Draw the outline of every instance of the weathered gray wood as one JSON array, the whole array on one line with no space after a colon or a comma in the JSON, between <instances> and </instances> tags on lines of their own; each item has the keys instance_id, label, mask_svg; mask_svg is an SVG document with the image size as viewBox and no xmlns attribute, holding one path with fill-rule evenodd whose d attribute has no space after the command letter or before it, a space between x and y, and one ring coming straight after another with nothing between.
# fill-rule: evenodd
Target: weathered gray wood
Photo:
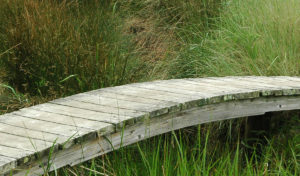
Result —
<instances>
[{"instance_id":1,"label":"weathered gray wood","mask_svg":"<svg viewBox=\"0 0 300 176\"><path fill-rule=\"evenodd\" d=\"M148 103L140 102L139 103L136 97L130 98L130 96L127 100L117 99L115 97L109 98L102 96L102 92L101 92L97 94L95 93L91 94L84 94L83 93L81 97L76 97L75 101L76 100L80 100L86 102L102 105L108 107L112 107L116 108L116 113L120 113L124 109L130 110L134 111L134 113L129 115L134 116L139 115L141 115L136 112L141 112L144 114L143 112L151 112L154 110L158 109L163 108L169 105L173 105L175 103L169 102L160 101L156 100L148 101ZM152 103L155 101L157 103Z\"/></svg>"},{"instance_id":2,"label":"weathered gray wood","mask_svg":"<svg viewBox=\"0 0 300 176\"><path fill-rule=\"evenodd\" d=\"M154 82L151 84L134 84L131 86L143 88L151 90L155 90L167 92L178 94L189 96L194 96L198 98L205 98L210 96L212 95L206 94L208 93L202 92L202 93L190 90L187 90L178 88L178 86L174 86L166 84L161 84Z\"/></svg>"},{"instance_id":3,"label":"weathered gray wood","mask_svg":"<svg viewBox=\"0 0 300 176\"><path fill-rule=\"evenodd\" d=\"M0 167L6 163L9 162L14 161L14 159L12 158L0 155L1 156L0 159Z\"/></svg>"},{"instance_id":4,"label":"weathered gray wood","mask_svg":"<svg viewBox=\"0 0 300 176\"><path fill-rule=\"evenodd\" d=\"M34 152L32 151L25 150L12 147L11 147L0 145L0 156L3 156L16 159L21 158L34 154Z\"/></svg>"},{"instance_id":5,"label":"weathered gray wood","mask_svg":"<svg viewBox=\"0 0 300 176\"><path fill-rule=\"evenodd\" d=\"M22 109L18 111L0 116L0 175L7 173L12 170L14 174L23 175L31 167L30 175L41 174L45 171L40 167L47 163L49 150L53 147L53 165L51 169L59 168L68 165L73 165L108 152L121 146L121 140L123 146L157 135L170 131L197 124L246 116L257 115L272 111L300 110L300 77L262 77L246 76L248 77L197 78L193 79L167 80L132 84L101 89L75 95L55 100L44 104Z\"/></svg>"},{"instance_id":6,"label":"weathered gray wood","mask_svg":"<svg viewBox=\"0 0 300 176\"><path fill-rule=\"evenodd\" d=\"M284 85L285 86L296 88L300 88L300 80L296 81L297 80L290 81L289 79L278 77L272 78L268 78L267 76L266 80L267 78L270 82L271 80L271 84L280 86Z\"/></svg>"},{"instance_id":7,"label":"weathered gray wood","mask_svg":"<svg viewBox=\"0 0 300 176\"><path fill-rule=\"evenodd\" d=\"M225 80L230 86L233 86L237 88L244 88L250 90L259 92L261 95L266 96L274 95L279 96L283 94L282 88L272 85L271 86L269 85L264 84L262 85L256 82L256 83L251 82L243 80L235 79L230 77L226 77L221 80L220 80L216 78L208 78L204 80L201 80L201 82L208 81L206 82L210 82L215 85L225 84L224 83ZM199 81L196 79L192 81Z\"/></svg>"},{"instance_id":8,"label":"weathered gray wood","mask_svg":"<svg viewBox=\"0 0 300 176\"><path fill-rule=\"evenodd\" d=\"M1 156L0 154L0 170L5 172L9 172L12 168L16 167L16 164L15 159L4 156Z\"/></svg>"},{"instance_id":9,"label":"weathered gray wood","mask_svg":"<svg viewBox=\"0 0 300 176\"><path fill-rule=\"evenodd\" d=\"M275 78L280 78L285 79L291 81L297 82L300 83L300 78L298 77L292 77L284 76L280 76L282 77L277 77Z\"/></svg>"},{"instance_id":10,"label":"weathered gray wood","mask_svg":"<svg viewBox=\"0 0 300 176\"><path fill-rule=\"evenodd\" d=\"M116 114L112 114L99 112L88 110L70 107L68 106L59 105L51 103L47 103L39 105L38 105L31 108L41 111L43 111L67 116L81 118L96 121L115 124L123 121L124 120L132 118L129 116L125 116Z\"/></svg>"},{"instance_id":11,"label":"weathered gray wood","mask_svg":"<svg viewBox=\"0 0 300 176\"><path fill-rule=\"evenodd\" d=\"M93 110L94 111L98 111L98 109L101 109L101 111L106 111L113 108L113 113L116 115L122 114L126 114L126 116L130 117L121 121L126 121L137 118L144 118L148 116L154 116L164 114L169 112L168 109L169 107L176 108L178 105L178 103L162 101L157 101L156 105L154 103L149 101L147 104L143 103L139 103L132 101L129 99L126 101L109 98L103 97L102 92L97 94L96 93L90 94L80 94L80 96L72 96L67 99L62 99L54 102L57 104L60 104L69 106L76 107L78 106L76 102L77 101L81 101L84 102L83 105L85 109ZM75 101L68 101L68 99L75 100ZM84 104L87 103L89 104Z\"/></svg>"},{"instance_id":12,"label":"weathered gray wood","mask_svg":"<svg viewBox=\"0 0 300 176\"><path fill-rule=\"evenodd\" d=\"M76 95L52 101L51 103L64 105L67 106L76 107L80 106L81 108L95 111L105 113L118 115L129 116L133 116L138 114L141 115L145 113L131 109L125 108L128 106L120 106L118 101L115 101L113 105L113 103L106 102L101 96L97 95L93 95L81 93Z\"/></svg>"},{"instance_id":13,"label":"weathered gray wood","mask_svg":"<svg viewBox=\"0 0 300 176\"><path fill-rule=\"evenodd\" d=\"M86 119L63 115L52 113L40 111L30 108L25 108L27 109L22 109L18 111L13 112L12 114L15 114L20 116L43 121L55 123L54 125L70 126L74 129L83 129L94 130L106 128L113 128L112 124L96 121L94 121ZM65 134L67 133L63 133L61 134Z\"/></svg>"},{"instance_id":14,"label":"weathered gray wood","mask_svg":"<svg viewBox=\"0 0 300 176\"><path fill-rule=\"evenodd\" d=\"M12 147L16 147L14 148L30 151L40 151L45 149L51 146L52 144L52 143L45 141L41 140L33 139L29 137L22 137L14 135L3 133L0 132L0 144L4 146Z\"/></svg>"},{"instance_id":15,"label":"weathered gray wood","mask_svg":"<svg viewBox=\"0 0 300 176\"><path fill-rule=\"evenodd\" d=\"M159 100L155 99L151 99L143 97L121 95L114 93L102 91L103 92L95 93L90 93L90 95L99 96L104 98L103 102L104 101L108 106L110 101L111 101L113 105L115 100L115 102L118 102L118 106L121 106L123 103L126 107L124 108L130 109L137 110L135 111L151 112L155 110L163 108L173 106L178 104L176 103L171 101Z\"/></svg>"},{"instance_id":16,"label":"weathered gray wood","mask_svg":"<svg viewBox=\"0 0 300 176\"><path fill-rule=\"evenodd\" d=\"M173 102L171 103L177 102L181 103L192 100L195 100L195 98L184 95L176 94L168 92L153 90L146 89L138 87L126 86L122 86L124 87L118 87L118 89L114 88L108 89L109 88L88 92L86 93L94 94L98 94L102 92L111 92L115 94L131 96L132 97L137 97L149 99L160 100L168 102Z\"/></svg>"},{"instance_id":17,"label":"weathered gray wood","mask_svg":"<svg viewBox=\"0 0 300 176\"><path fill-rule=\"evenodd\" d=\"M234 79L225 77L220 80L221 79L214 78L196 79L192 80L198 82L205 82L217 85L222 84L220 85L224 85L224 81L233 86L242 88L246 88L250 90L259 90L259 91L262 95L267 96L273 95L280 96L283 94L283 90L288 90L291 88L289 87L281 87L274 85L266 84L263 82L259 82L251 80L246 80L238 78Z\"/></svg>"},{"instance_id":18,"label":"weathered gray wood","mask_svg":"<svg viewBox=\"0 0 300 176\"><path fill-rule=\"evenodd\" d=\"M266 77L262 78L254 77L246 78L240 77L242 78L238 78L238 80L244 80L253 82L263 84L266 86L276 86L279 88L277 89L282 89L283 96L284 95L300 95L300 91L299 88L300 87L300 83L296 81L291 81L283 79L284 78L274 77L273 79Z\"/></svg>"},{"instance_id":19,"label":"weathered gray wood","mask_svg":"<svg viewBox=\"0 0 300 176\"><path fill-rule=\"evenodd\" d=\"M265 112L274 111L290 110L295 109L300 109L300 97L296 97L288 99L285 97L279 97L277 98L261 98L254 100L247 100L226 102L224 103L212 105L206 105L202 107L198 107L181 112L167 115L157 118L149 119L149 121L141 122L127 128L123 132L119 132L93 140L79 146L75 146L64 151L59 152L54 159L55 167L61 167L67 164L72 166L103 154L118 148L124 146L143 140L150 137L168 132L173 130L204 123L228 119L240 117L264 114ZM38 167L33 167L31 173L40 174L44 172ZM22 171L19 175L23 175Z\"/></svg>"},{"instance_id":20,"label":"weathered gray wood","mask_svg":"<svg viewBox=\"0 0 300 176\"><path fill-rule=\"evenodd\" d=\"M193 79L193 81L204 83L209 83L213 85L216 84L218 85L219 84L226 86L226 81L228 85L229 83L229 87L231 84L240 85L247 85L248 87L252 87L262 89L280 89L280 87L276 86L277 85L272 85L266 84L262 82L253 81L253 79L245 79L247 80L241 79L231 79L231 80L225 77L226 78L220 79L207 78L203 79ZM282 89L287 88L289 87L281 87L281 90Z\"/></svg>"},{"instance_id":21,"label":"weathered gray wood","mask_svg":"<svg viewBox=\"0 0 300 176\"><path fill-rule=\"evenodd\" d=\"M241 88L251 90L263 90L270 89L270 87L268 87L261 85L255 85L255 86L247 81L244 82L243 80L239 81L240 80L235 79L232 77L225 77L221 80L216 78L206 78L206 82L207 80L210 84L218 86L224 86L224 82L228 84L230 84L226 87L231 86L229 87ZM200 81L201 83L205 82L205 80L193 79L195 80L190 80L190 81L199 83ZM273 88L272 86L271 88Z\"/></svg>"},{"instance_id":22,"label":"weathered gray wood","mask_svg":"<svg viewBox=\"0 0 300 176\"><path fill-rule=\"evenodd\" d=\"M194 89L199 90L199 89L204 92L212 92L213 94L217 93L226 92L236 92L248 90L247 88L241 88L229 85L224 85L224 81L223 80L219 82L221 84L214 84L203 82L194 81L194 79L184 79L180 80L172 80L168 83L173 84L175 84L180 87L181 87L181 84L186 87L194 87Z\"/></svg>"},{"instance_id":23,"label":"weathered gray wood","mask_svg":"<svg viewBox=\"0 0 300 176\"><path fill-rule=\"evenodd\" d=\"M14 135L28 138L35 139L43 140L49 142L54 142L55 140L62 141L66 141L68 138L64 136L60 136L49 133L47 133L39 131L35 131L27 128L23 128L10 125L4 124L5 123L0 123L0 132Z\"/></svg>"},{"instance_id":24,"label":"weathered gray wood","mask_svg":"<svg viewBox=\"0 0 300 176\"><path fill-rule=\"evenodd\" d=\"M229 85L224 86L224 80L222 85L208 83L198 82L186 80L171 80L167 82L167 84L175 86L181 89L188 90L190 90L198 92L205 92L206 95L211 96L215 96L228 94L239 93L244 93L251 92L251 89L236 87Z\"/></svg>"},{"instance_id":25,"label":"weathered gray wood","mask_svg":"<svg viewBox=\"0 0 300 176\"><path fill-rule=\"evenodd\" d=\"M33 119L20 116L12 115L14 114L10 114L5 116L5 118L0 118L1 123L2 123L18 127L24 128L24 133L26 129L29 129L46 133L49 133L57 136L57 138L58 138L62 137L67 138L74 135L81 136L79 135L84 134L92 130L90 130L82 128L69 126L65 125L60 125L56 123Z\"/></svg>"},{"instance_id":26,"label":"weathered gray wood","mask_svg":"<svg viewBox=\"0 0 300 176\"><path fill-rule=\"evenodd\" d=\"M117 89L115 92L104 91L92 92L86 92L91 95L95 95L108 98L111 99L119 101L122 100L131 102L142 103L140 104L159 105L169 103L171 102L168 100L160 100L148 98L143 97L131 96L119 94L118 93ZM102 90L101 88L100 90Z\"/></svg>"}]
</instances>

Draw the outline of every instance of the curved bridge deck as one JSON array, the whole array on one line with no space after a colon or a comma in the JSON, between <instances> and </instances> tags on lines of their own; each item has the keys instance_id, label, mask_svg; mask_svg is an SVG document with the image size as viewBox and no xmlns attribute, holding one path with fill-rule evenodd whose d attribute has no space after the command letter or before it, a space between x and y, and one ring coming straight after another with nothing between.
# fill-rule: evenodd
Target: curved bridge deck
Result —
<instances>
[{"instance_id":1,"label":"curved bridge deck","mask_svg":"<svg viewBox=\"0 0 300 176\"><path fill-rule=\"evenodd\" d=\"M106 88L79 94L20 110L0 116L0 175L12 173L16 175L23 175L27 172L31 175L37 175L67 165L74 165L111 151L122 146L128 145L146 138L184 127L215 121L262 114L272 111L279 111L300 109L300 77L221 77L217 78L179 79L130 84L128 85ZM52 153L50 158L48 153Z\"/></svg>"}]
</instances>

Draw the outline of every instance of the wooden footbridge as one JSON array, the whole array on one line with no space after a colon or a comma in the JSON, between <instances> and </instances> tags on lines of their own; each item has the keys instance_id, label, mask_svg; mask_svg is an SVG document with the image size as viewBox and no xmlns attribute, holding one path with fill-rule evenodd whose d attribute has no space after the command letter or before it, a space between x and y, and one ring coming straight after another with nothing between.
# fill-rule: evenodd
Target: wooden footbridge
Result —
<instances>
[{"instance_id":1,"label":"wooden footbridge","mask_svg":"<svg viewBox=\"0 0 300 176\"><path fill-rule=\"evenodd\" d=\"M156 135L162 134L173 130L204 123L240 117L258 115L273 111L300 110L300 77L216 77L214 78L178 79L139 83L101 89L79 94L20 110L0 116L0 175L38 175L68 165L72 166L116 149Z\"/></svg>"}]
</instances>

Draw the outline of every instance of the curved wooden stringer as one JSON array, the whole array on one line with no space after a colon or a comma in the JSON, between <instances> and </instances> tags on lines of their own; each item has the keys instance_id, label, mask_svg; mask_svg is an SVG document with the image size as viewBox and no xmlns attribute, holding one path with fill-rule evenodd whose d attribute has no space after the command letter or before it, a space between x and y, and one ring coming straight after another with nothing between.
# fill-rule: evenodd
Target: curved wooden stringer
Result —
<instances>
[{"instance_id":1,"label":"curved wooden stringer","mask_svg":"<svg viewBox=\"0 0 300 176\"><path fill-rule=\"evenodd\" d=\"M0 116L0 174L24 175L26 172L30 175L36 175L68 165L72 166L124 146L158 135L174 130L186 127L210 122L242 117L260 115L267 112L293 110L300 110L300 77L215 77L213 78L179 79L139 83L101 89L55 100L47 103L27 108Z\"/></svg>"}]
</instances>

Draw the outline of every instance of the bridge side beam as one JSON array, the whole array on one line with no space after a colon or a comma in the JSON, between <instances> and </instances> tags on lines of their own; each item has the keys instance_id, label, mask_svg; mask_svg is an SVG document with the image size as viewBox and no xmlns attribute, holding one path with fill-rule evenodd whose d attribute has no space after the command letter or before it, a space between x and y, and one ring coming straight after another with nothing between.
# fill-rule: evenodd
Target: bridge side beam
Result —
<instances>
[{"instance_id":1,"label":"bridge side beam","mask_svg":"<svg viewBox=\"0 0 300 176\"><path fill-rule=\"evenodd\" d=\"M295 110L300 110L300 96L283 96L281 97L263 97L247 100L238 100L206 105L171 114L155 117L150 119L146 119L130 126L126 126L126 128L119 132L100 137L94 140L86 142L82 144L78 144L70 148L57 152L54 157L53 155L51 169L52 170L68 165L73 166L77 164L91 159L109 152L115 149L135 143L144 140L148 138L175 130L200 124L241 117L261 115L267 112ZM39 167L40 164L47 163L48 158L46 157L40 159L37 163L33 163L29 175L35 175L43 174L44 172L43 168ZM24 175L29 171L24 169L29 167L27 166L23 168L21 167L17 168L16 175Z\"/></svg>"}]
</instances>

